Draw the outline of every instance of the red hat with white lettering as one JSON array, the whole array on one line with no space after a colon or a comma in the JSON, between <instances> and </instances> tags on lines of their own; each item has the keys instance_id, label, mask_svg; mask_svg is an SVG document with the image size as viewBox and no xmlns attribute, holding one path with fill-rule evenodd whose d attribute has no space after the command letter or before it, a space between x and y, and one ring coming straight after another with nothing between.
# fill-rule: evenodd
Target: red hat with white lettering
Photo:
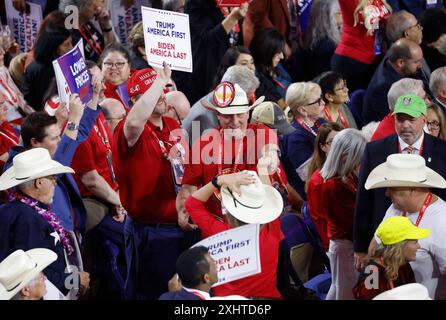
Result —
<instances>
[{"instance_id":1,"label":"red hat with white lettering","mask_svg":"<svg viewBox=\"0 0 446 320\"><path fill-rule=\"evenodd\" d=\"M151 68L147 68L145 69L139 70L133 73L131 77L128 80L126 86L126 90L130 98L143 94L151 87L157 76L156 71ZM168 88L164 88L164 93L168 92Z\"/></svg>"}]
</instances>

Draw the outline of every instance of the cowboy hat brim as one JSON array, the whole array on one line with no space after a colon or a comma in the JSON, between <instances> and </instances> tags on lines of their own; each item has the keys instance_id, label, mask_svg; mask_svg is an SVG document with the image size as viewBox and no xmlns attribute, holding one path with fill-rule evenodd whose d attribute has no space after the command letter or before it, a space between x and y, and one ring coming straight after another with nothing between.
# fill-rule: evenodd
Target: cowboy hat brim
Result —
<instances>
[{"instance_id":1,"label":"cowboy hat brim","mask_svg":"<svg viewBox=\"0 0 446 320\"><path fill-rule=\"evenodd\" d=\"M216 107L210 102L205 98L205 99L200 100L200 102L205 108L221 114L228 115L245 113L249 111L257 106L264 101L265 97L261 95L250 107L249 105L243 106L236 106L230 107L232 106L222 107Z\"/></svg>"},{"instance_id":2,"label":"cowboy hat brim","mask_svg":"<svg viewBox=\"0 0 446 320\"><path fill-rule=\"evenodd\" d=\"M267 185L262 185L265 189L265 196L263 206L258 209L253 209L240 205L240 203L236 205L233 197L227 188L223 187L221 190L222 202L224 206L232 216L245 223L264 224L268 223L279 217L283 209L283 200L281 195L274 187Z\"/></svg>"},{"instance_id":3,"label":"cowboy hat brim","mask_svg":"<svg viewBox=\"0 0 446 320\"><path fill-rule=\"evenodd\" d=\"M37 249L32 249L25 252L36 264L34 268L30 271L27 274L19 284L11 290L9 291L0 283L0 300L9 300L13 297L42 271L48 266L52 263L57 260L57 254L51 250L42 248L35 248Z\"/></svg>"},{"instance_id":4,"label":"cowboy hat brim","mask_svg":"<svg viewBox=\"0 0 446 320\"><path fill-rule=\"evenodd\" d=\"M411 180L409 175L402 177L397 178L392 178L391 172L386 163L382 163L374 169L372 170L367 179L365 185L365 189L367 190L379 188L396 187L411 187L434 188L446 188L446 180L440 175L431 169L426 166L426 179L422 181Z\"/></svg>"},{"instance_id":5,"label":"cowboy hat brim","mask_svg":"<svg viewBox=\"0 0 446 320\"><path fill-rule=\"evenodd\" d=\"M71 167L64 166L57 162L53 160L51 160L52 167L46 170L40 172L31 176L21 179L17 179L15 176L14 166L11 167L3 173L0 177L0 190L6 190L19 185L28 181L30 181L38 178L65 173L74 173L74 171Z\"/></svg>"}]
</instances>

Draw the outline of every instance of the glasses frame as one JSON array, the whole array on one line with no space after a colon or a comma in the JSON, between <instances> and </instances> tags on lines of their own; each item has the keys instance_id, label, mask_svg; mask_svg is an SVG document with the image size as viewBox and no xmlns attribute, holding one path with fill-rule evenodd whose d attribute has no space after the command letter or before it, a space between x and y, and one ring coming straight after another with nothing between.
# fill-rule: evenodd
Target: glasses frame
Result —
<instances>
[{"instance_id":1,"label":"glasses frame","mask_svg":"<svg viewBox=\"0 0 446 320\"><path fill-rule=\"evenodd\" d=\"M108 61L104 61L103 64L107 69L113 69L111 68L115 67L119 70L123 69L124 67L128 62L128 61L123 62L125 61L113 62L115 63Z\"/></svg>"}]
</instances>

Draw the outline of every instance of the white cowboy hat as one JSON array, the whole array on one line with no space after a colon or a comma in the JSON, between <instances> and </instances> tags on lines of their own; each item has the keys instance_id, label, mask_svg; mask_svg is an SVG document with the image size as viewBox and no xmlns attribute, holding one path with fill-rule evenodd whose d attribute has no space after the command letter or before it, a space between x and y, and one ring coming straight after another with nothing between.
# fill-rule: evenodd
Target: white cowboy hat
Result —
<instances>
[{"instance_id":1,"label":"white cowboy hat","mask_svg":"<svg viewBox=\"0 0 446 320\"><path fill-rule=\"evenodd\" d=\"M59 162L52 160L48 150L44 148L33 148L15 156L13 160L13 166L4 172L0 177L0 190L5 190L35 179L63 173L74 173L74 170L69 167L63 166Z\"/></svg>"},{"instance_id":2,"label":"white cowboy hat","mask_svg":"<svg viewBox=\"0 0 446 320\"><path fill-rule=\"evenodd\" d=\"M11 254L0 263L0 300L8 300L15 296L15 295L49 265L57 259L57 254L51 250L42 248L35 248L37 249L32 249L25 252L22 250L17 250Z\"/></svg>"},{"instance_id":3,"label":"white cowboy hat","mask_svg":"<svg viewBox=\"0 0 446 320\"><path fill-rule=\"evenodd\" d=\"M211 102L206 99L201 99L201 104L208 109L227 115L246 113L247 112L258 105L264 101L264 96L259 97L252 105L249 105L249 101L246 92L237 84L233 84L230 82L222 82L214 88L213 101Z\"/></svg>"},{"instance_id":4,"label":"white cowboy hat","mask_svg":"<svg viewBox=\"0 0 446 320\"><path fill-rule=\"evenodd\" d=\"M256 182L248 185L241 185L240 188L241 195L240 196L235 193L232 193L226 186L221 189L222 202L224 206L232 216L245 223L251 223L264 224L275 220L281 213L283 209L283 199L279 192L273 187L262 183L255 171L245 171L251 174L256 178Z\"/></svg>"},{"instance_id":5,"label":"white cowboy hat","mask_svg":"<svg viewBox=\"0 0 446 320\"><path fill-rule=\"evenodd\" d=\"M395 187L413 187L436 188L446 188L446 180L436 172L426 166L425 160L422 156L413 154L392 154L387 157L387 161L381 164L371 171L365 184L366 190L378 188Z\"/></svg>"},{"instance_id":6,"label":"white cowboy hat","mask_svg":"<svg viewBox=\"0 0 446 320\"><path fill-rule=\"evenodd\" d=\"M418 283L409 283L411 284L402 285L390 290L384 292L376 296L373 300L433 300L429 296L428 291L426 287Z\"/></svg>"}]
</instances>

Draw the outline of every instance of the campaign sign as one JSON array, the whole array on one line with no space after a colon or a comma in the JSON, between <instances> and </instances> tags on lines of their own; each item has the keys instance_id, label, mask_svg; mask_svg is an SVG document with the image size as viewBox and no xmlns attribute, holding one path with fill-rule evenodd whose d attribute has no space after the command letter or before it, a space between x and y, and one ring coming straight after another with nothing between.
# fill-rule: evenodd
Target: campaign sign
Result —
<instances>
[{"instance_id":1,"label":"campaign sign","mask_svg":"<svg viewBox=\"0 0 446 320\"><path fill-rule=\"evenodd\" d=\"M11 36L15 38L22 52L27 52L31 50L35 41L37 32L40 25L42 21L42 10L41 5L30 2L26 2L30 9L29 13L22 13L18 11L13 7L12 0L6 0L5 4L7 19L7 23L11 31Z\"/></svg>"},{"instance_id":2,"label":"campaign sign","mask_svg":"<svg viewBox=\"0 0 446 320\"><path fill-rule=\"evenodd\" d=\"M55 70L56 79L60 100L62 102L69 103L70 94L77 93L84 104L88 103L93 98L93 91L91 83L91 77L87 66L84 59L83 53L82 38L72 49L62 56L52 62Z\"/></svg>"},{"instance_id":3,"label":"campaign sign","mask_svg":"<svg viewBox=\"0 0 446 320\"><path fill-rule=\"evenodd\" d=\"M126 9L121 3L121 1L109 1L109 7L110 11L111 19L113 23L114 30L118 37L121 43L125 46L129 45L128 39L132 29L142 19L140 7L143 6L151 6L151 0L135 0L132 6Z\"/></svg>"},{"instance_id":4,"label":"campaign sign","mask_svg":"<svg viewBox=\"0 0 446 320\"><path fill-rule=\"evenodd\" d=\"M218 282L213 286L216 286L253 275L261 272L259 245L259 236L260 224L250 224L228 230L206 238L193 246L203 246L207 247L212 258L216 261L218 277Z\"/></svg>"},{"instance_id":5,"label":"campaign sign","mask_svg":"<svg viewBox=\"0 0 446 320\"><path fill-rule=\"evenodd\" d=\"M220 0L217 2L217 6L220 7L240 7L243 3L248 2L250 2L247 0Z\"/></svg>"},{"instance_id":6,"label":"campaign sign","mask_svg":"<svg viewBox=\"0 0 446 320\"><path fill-rule=\"evenodd\" d=\"M162 67L164 60L169 66L173 70L192 72L192 58L191 43L189 23L189 16L185 14L169 11L155 9L146 7L141 7L144 32L145 47L148 63L153 66Z\"/></svg>"}]
</instances>

